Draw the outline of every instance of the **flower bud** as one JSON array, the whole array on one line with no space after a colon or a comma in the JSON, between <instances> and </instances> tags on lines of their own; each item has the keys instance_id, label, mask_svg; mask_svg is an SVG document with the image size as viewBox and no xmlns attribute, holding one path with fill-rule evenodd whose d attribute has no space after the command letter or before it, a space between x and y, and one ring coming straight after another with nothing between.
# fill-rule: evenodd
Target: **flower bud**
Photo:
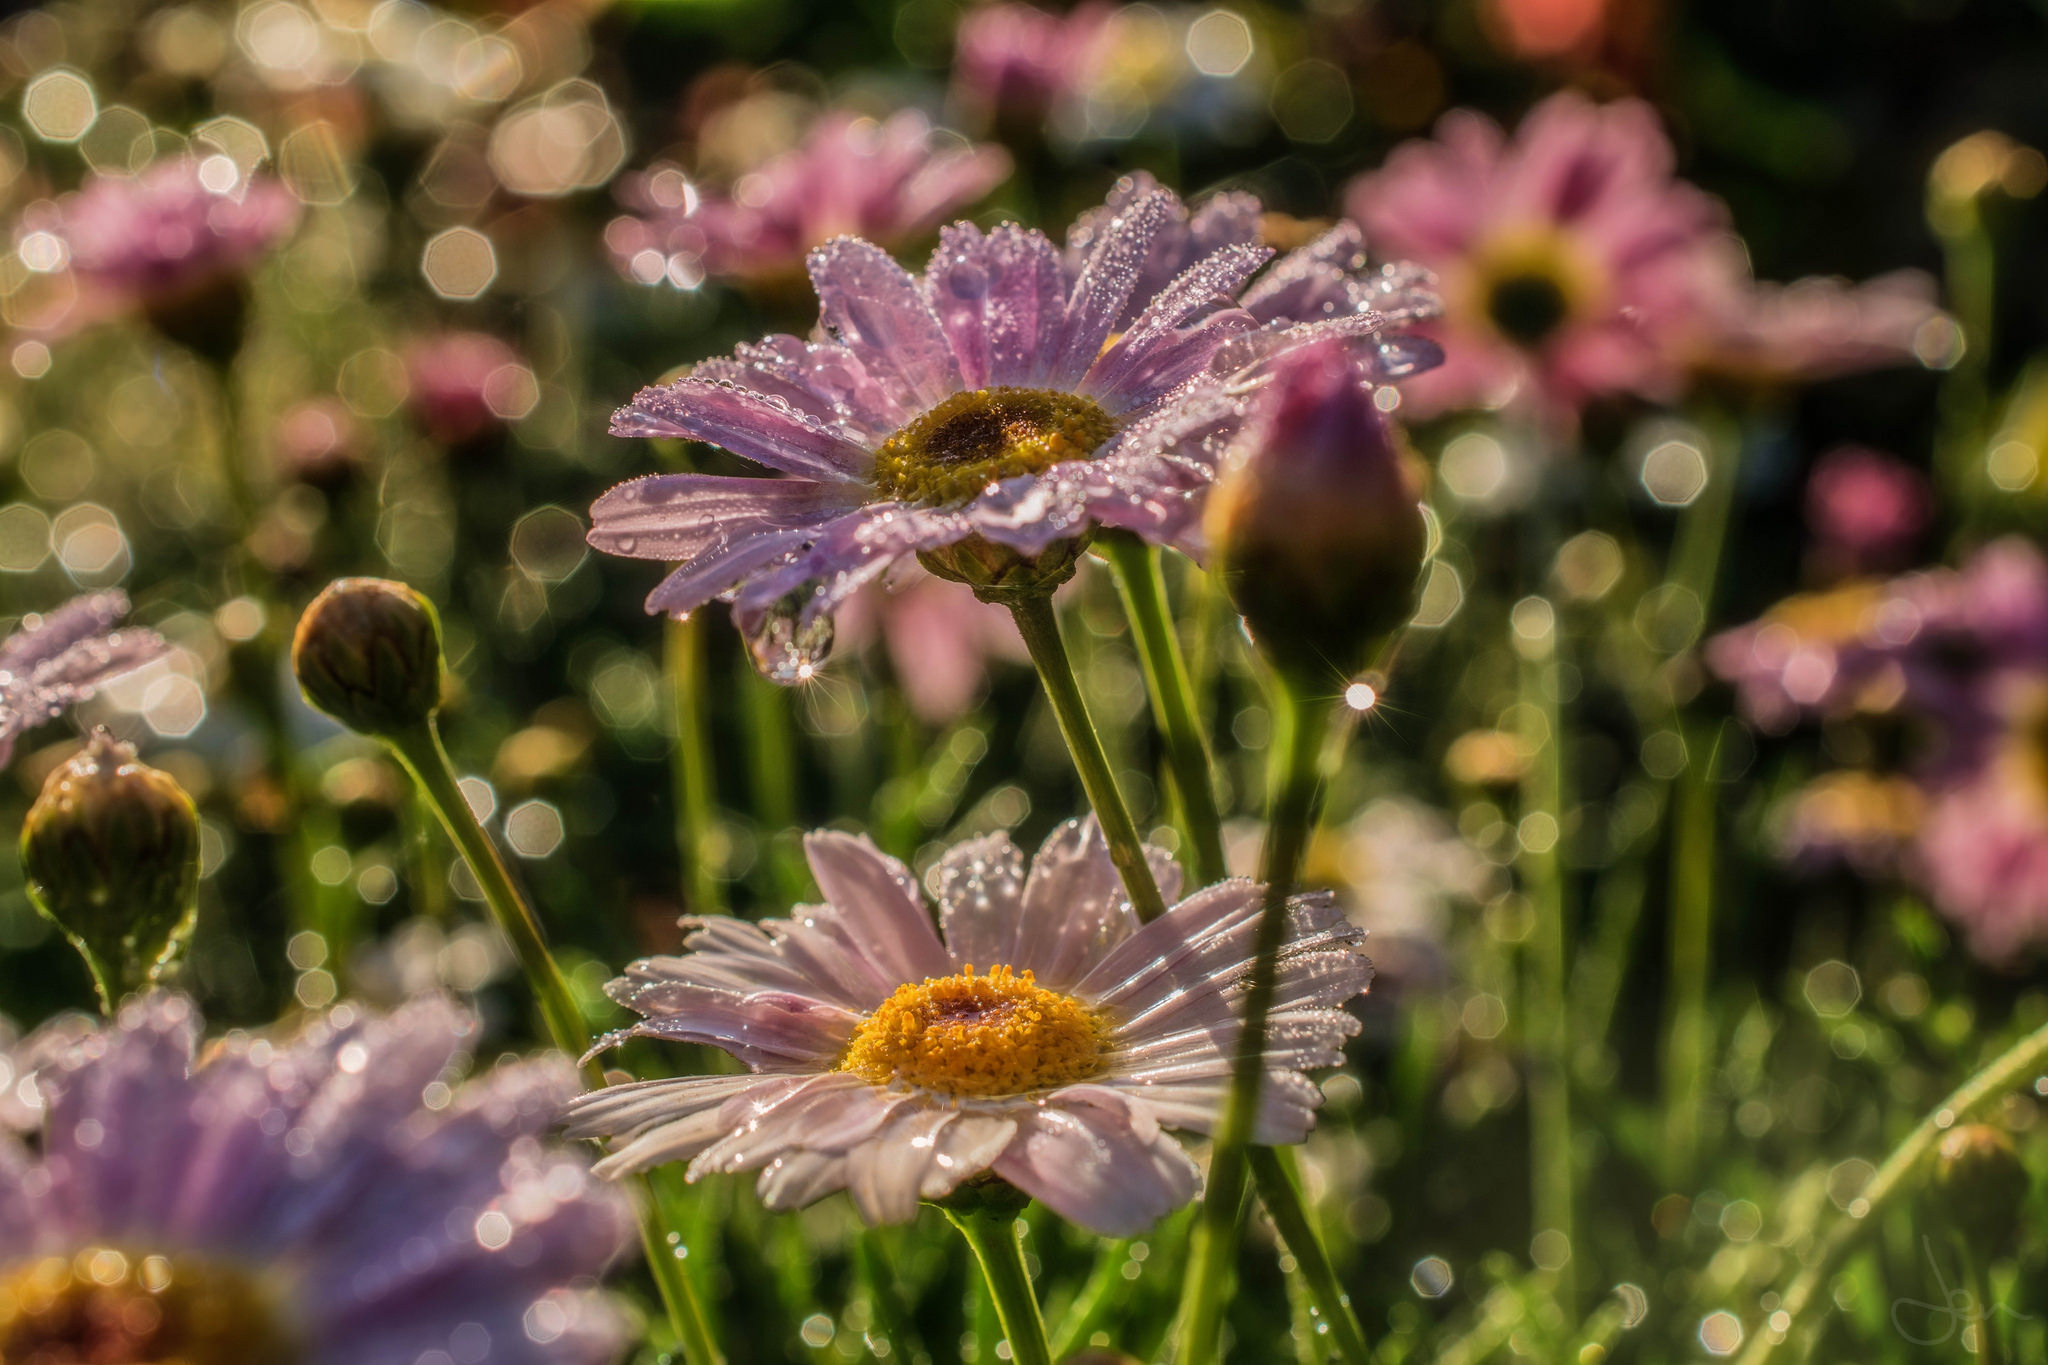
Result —
<instances>
[{"instance_id":1,"label":"flower bud","mask_svg":"<svg viewBox=\"0 0 2048 1365\"><path fill-rule=\"evenodd\" d=\"M441 683L441 642L437 616L429 600L403 584L380 579L348 578L332 582L305 611L296 628L292 651L293 669L309 703L361 733L387 737L422 727L439 707Z\"/></svg>"},{"instance_id":2,"label":"flower bud","mask_svg":"<svg viewBox=\"0 0 2048 1365\"><path fill-rule=\"evenodd\" d=\"M154 979L176 953L192 927L199 874L199 821L192 799L168 774L138 762L133 748L100 729L82 751L52 773L25 819L20 850L30 895L39 912L56 924L85 958L108 1006Z\"/></svg>"},{"instance_id":3,"label":"flower bud","mask_svg":"<svg viewBox=\"0 0 2048 1365\"><path fill-rule=\"evenodd\" d=\"M1986 1255L1998 1255L2010 1246L2017 1231L2030 1180L2010 1137L2000 1129L1984 1124L1967 1124L1951 1130L1940 1141L1936 1155L1934 1187L1938 1215Z\"/></svg>"},{"instance_id":4,"label":"flower bud","mask_svg":"<svg viewBox=\"0 0 2048 1365\"><path fill-rule=\"evenodd\" d=\"M1268 660L1295 684L1320 688L1366 667L1389 636L1410 618L1427 543L1417 484L1397 444L1397 438L1341 341L1308 346L1279 362L1210 494L1205 526L1232 598Z\"/></svg>"},{"instance_id":5,"label":"flower bud","mask_svg":"<svg viewBox=\"0 0 2048 1365\"><path fill-rule=\"evenodd\" d=\"M1048 594L1072 577L1092 535L1084 533L1058 541L1036 555L1029 555L978 535L918 554L920 565L936 576L970 586L981 601L1008 606L1024 599Z\"/></svg>"}]
</instances>

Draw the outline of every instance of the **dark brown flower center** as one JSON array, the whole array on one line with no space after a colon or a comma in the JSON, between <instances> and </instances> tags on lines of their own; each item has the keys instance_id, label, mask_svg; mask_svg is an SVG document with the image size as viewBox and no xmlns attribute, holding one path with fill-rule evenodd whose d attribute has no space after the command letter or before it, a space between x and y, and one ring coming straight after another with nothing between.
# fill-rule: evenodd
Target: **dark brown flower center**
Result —
<instances>
[{"instance_id":1,"label":"dark brown flower center","mask_svg":"<svg viewBox=\"0 0 2048 1365\"><path fill-rule=\"evenodd\" d=\"M1090 399L1062 391L1001 387L956 393L890 436L877 451L874 486L886 498L938 506L974 497L998 480L1041 472L1058 463L1090 458L1115 432L1115 421Z\"/></svg>"},{"instance_id":2,"label":"dark brown flower center","mask_svg":"<svg viewBox=\"0 0 2048 1365\"><path fill-rule=\"evenodd\" d=\"M1510 340L1525 347L1537 347L1558 329L1570 314L1570 300L1562 283L1554 275L1522 272L1493 280L1486 299L1487 316L1497 331Z\"/></svg>"},{"instance_id":3,"label":"dark brown flower center","mask_svg":"<svg viewBox=\"0 0 2048 1365\"><path fill-rule=\"evenodd\" d=\"M69 1256L55 1255L0 1265L0 1365L295 1365L301 1354L281 1328L276 1304L255 1275L195 1258L138 1254L103 1246L85 1248Z\"/></svg>"}]
</instances>

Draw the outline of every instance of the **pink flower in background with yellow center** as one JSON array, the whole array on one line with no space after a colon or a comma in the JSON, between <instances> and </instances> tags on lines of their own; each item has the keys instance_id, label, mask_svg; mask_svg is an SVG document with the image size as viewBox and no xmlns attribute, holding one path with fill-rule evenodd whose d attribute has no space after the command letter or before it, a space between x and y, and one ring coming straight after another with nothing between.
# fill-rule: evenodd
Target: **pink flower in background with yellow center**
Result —
<instances>
[{"instance_id":1,"label":"pink flower in background with yellow center","mask_svg":"<svg viewBox=\"0 0 2048 1365\"><path fill-rule=\"evenodd\" d=\"M1653 108L1638 99L1600 105L1567 91L1533 108L1511 136L1482 114L1457 109L1440 120L1434 139L1397 146L1382 168L1352 181L1346 206L1378 250L1419 261L1440 275L1446 316L1433 333L1445 342L1446 364L1405 391L1421 414L1521 404L1560 420L1571 418L1589 401L1621 395L1668 402L1700 371L1760 382L1802 382L1915 361L1940 349L1944 319L1925 276L1901 271L1858 286L1822 278L1781 285L1757 283L1720 203L1675 175L1675 153Z\"/></svg>"},{"instance_id":2,"label":"pink flower in background with yellow center","mask_svg":"<svg viewBox=\"0 0 2048 1365\"><path fill-rule=\"evenodd\" d=\"M929 875L940 927L907 869L855 835L815 833L806 848L825 903L757 924L722 918L688 919L684 954L637 962L610 992L644 1019L608 1041L644 1036L719 1046L746 1064L749 1073L626 1083L579 1099L569 1109L570 1132L625 1139L598 1169L612 1175L688 1160L690 1177L758 1170L758 1192L771 1209L795 1208L844 1189L869 1223L908 1222L919 1205L986 1175L999 1177L1071 1221L1110 1235L1133 1235L1193 1197L1201 1177L1171 1129L1210 1133L1228 1095L1264 888L1238 879L1196 891L1149 924L1138 923L1092 817L1057 829L1030 864L1003 833L954 846ZM1268 1145L1301 1142L1322 1096L1305 1072L1338 1064L1357 1023L1344 1007L1371 979L1355 930L1327 894L1290 900L1255 1140ZM1175 901L1179 873L1166 853L1149 850L1163 893Z\"/></svg>"},{"instance_id":3,"label":"pink flower in background with yellow center","mask_svg":"<svg viewBox=\"0 0 2048 1365\"><path fill-rule=\"evenodd\" d=\"M1713 199L1674 177L1674 155L1651 106L1631 99L1601 106L1568 92L1538 104L1510 137L1485 116L1461 109L1444 116L1433 140L1405 142L1378 169L1352 182L1345 202L1378 251L1419 261L1439 274L1446 315L1432 332L1445 344L1446 364L1403 391L1425 413L1519 402L1569 416L1590 398L1623 392L1656 398L1674 395L1685 373L1685 346L1727 283L1713 264L1725 217Z\"/></svg>"},{"instance_id":4,"label":"pink flower in background with yellow center","mask_svg":"<svg viewBox=\"0 0 2048 1365\"><path fill-rule=\"evenodd\" d=\"M769 282L800 278L809 252L840 235L855 235L891 248L929 234L952 213L982 198L1011 173L1008 153L994 145L972 144L940 134L917 110L904 110L881 122L846 112L828 112L815 121L801 144L741 176L727 189L702 188L675 166L658 166L623 180L618 194L629 213L608 224L605 241L620 271L639 283L692 287L708 275Z\"/></svg>"}]
</instances>

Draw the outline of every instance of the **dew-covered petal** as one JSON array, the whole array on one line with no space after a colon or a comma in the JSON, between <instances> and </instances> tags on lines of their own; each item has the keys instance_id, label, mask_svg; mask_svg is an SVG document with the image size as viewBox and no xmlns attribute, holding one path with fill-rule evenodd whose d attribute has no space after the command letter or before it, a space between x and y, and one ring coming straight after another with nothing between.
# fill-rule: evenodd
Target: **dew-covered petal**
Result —
<instances>
[{"instance_id":1,"label":"dew-covered petal","mask_svg":"<svg viewBox=\"0 0 2048 1365\"><path fill-rule=\"evenodd\" d=\"M702 361L692 373L708 378L724 378L778 398L872 445L916 415L917 408L907 405L891 380L872 374L856 352L836 343L809 342L783 333L737 346L732 358Z\"/></svg>"},{"instance_id":2,"label":"dew-covered petal","mask_svg":"<svg viewBox=\"0 0 2048 1365\"><path fill-rule=\"evenodd\" d=\"M1011 965L1018 970L1031 970L1047 989L1063 990L1081 978L1102 956L1137 930L1140 924L1093 815L1061 824L1047 839L1033 859L1024 887ZM1181 885L1178 866L1164 850L1147 845L1147 858L1164 897L1171 903Z\"/></svg>"},{"instance_id":3,"label":"dew-covered petal","mask_svg":"<svg viewBox=\"0 0 2048 1365\"><path fill-rule=\"evenodd\" d=\"M732 590L752 576L783 564L807 548L819 533L813 528L751 533L700 554L668 575L649 595L645 604L649 614L665 614L679 619Z\"/></svg>"},{"instance_id":4,"label":"dew-covered petal","mask_svg":"<svg viewBox=\"0 0 2048 1365\"><path fill-rule=\"evenodd\" d=\"M850 485L791 478L749 478L686 473L643 477L618 485L603 495L591 506L592 527L587 539L594 548L616 555L678 563L729 543L737 537L770 531L814 528L859 504L860 490Z\"/></svg>"},{"instance_id":5,"label":"dew-covered petal","mask_svg":"<svg viewBox=\"0 0 2048 1365\"><path fill-rule=\"evenodd\" d=\"M1047 378L1049 387L1072 390L1094 363L1133 294L1153 240L1178 205L1171 194L1156 192L1142 195L1102 224L1074 281L1066 307L1059 352Z\"/></svg>"},{"instance_id":6,"label":"dew-covered petal","mask_svg":"<svg viewBox=\"0 0 2048 1365\"><path fill-rule=\"evenodd\" d=\"M849 1158L844 1154L797 1150L777 1157L763 1168L757 1184L757 1191L764 1205L771 1210L785 1211L803 1207L845 1187L849 1176Z\"/></svg>"},{"instance_id":7,"label":"dew-covered petal","mask_svg":"<svg viewBox=\"0 0 2048 1365\"><path fill-rule=\"evenodd\" d=\"M863 480L872 464L872 453L840 427L791 404L785 398L760 392L729 380L691 376L668 385L642 389L629 404L614 413L609 431L615 436L684 438L708 442L782 473L826 481L851 482Z\"/></svg>"},{"instance_id":8,"label":"dew-covered petal","mask_svg":"<svg viewBox=\"0 0 2048 1365\"><path fill-rule=\"evenodd\" d=\"M945 941L955 968L976 965L984 972L997 965L1021 966L1016 949L1017 934L1024 917L1025 864L1023 856L1005 832L1001 831L954 845L931 870L927 879L939 906Z\"/></svg>"},{"instance_id":9,"label":"dew-covered petal","mask_svg":"<svg viewBox=\"0 0 2048 1365\"><path fill-rule=\"evenodd\" d=\"M805 851L814 876L833 913L875 963L902 983L949 975L952 968L911 874L901 862L880 851L866 836L819 830L805 837Z\"/></svg>"},{"instance_id":10,"label":"dew-covered petal","mask_svg":"<svg viewBox=\"0 0 2048 1365\"><path fill-rule=\"evenodd\" d=\"M1080 383L1080 391L1096 396L1113 415L1125 413L1149 404L1205 370L1218 347L1229 336L1255 327L1255 318L1235 305L1236 293L1272 255L1271 249L1255 245L1230 246L1189 267L1151 301L1130 328L1093 363Z\"/></svg>"},{"instance_id":11,"label":"dew-covered petal","mask_svg":"<svg viewBox=\"0 0 2048 1365\"><path fill-rule=\"evenodd\" d=\"M40 616L0 642L0 672L23 673L79 643L109 633L131 609L126 593L114 589L76 598Z\"/></svg>"},{"instance_id":12,"label":"dew-covered petal","mask_svg":"<svg viewBox=\"0 0 2048 1365\"><path fill-rule=\"evenodd\" d=\"M962 387L1042 385L1050 372L1064 322L1067 281L1056 251L1043 234L1009 223L986 233L964 222L946 230L926 272L926 287L959 361Z\"/></svg>"},{"instance_id":13,"label":"dew-covered petal","mask_svg":"<svg viewBox=\"0 0 2048 1365\"><path fill-rule=\"evenodd\" d=\"M961 376L943 328L913 277L882 249L857 238L840 237L814 250L809 259L810 273L821 304L821 323L833 339L856 354L870 373L891 382L906 400L920 409L931 408L961 387Z\"/></svg>"},{"instance_id":14,"label":"dew-covered petal","mask_svg":"<svg viewBox=\"0 0 2048 1365\"><path fill-rule=\"evenodd\" d=\"M1008 1116L962 1110L934 1139L930 1164L926 1167L920 1189L921 1197L930 1200L943 1198L961 1183L986 1171L1001 1155L1015 1137L1018 1127L1017 1120Z\"/></svg>"},{"instance_id":15,"label":"dew-covered petal","mask_svg":"<svg viewBox=\"0 0 2048 1365\"><path fill-rule=\"evenodd\" d=\"M800 1078L778 1093L746 1099L740 1113L731 1100L719 1115L729 1130L695 1157L688 1171L692 1181L711 1174L757 1169L789 1150L848 1151L891 1122L903 1099L850 1074L827 1071Z\"/></svg>"},{"instance_id":16,"label":"dew-covered petal","mask_svg":"<svg viewBox=\"0 0 2048 1365\"><path fill-rule=\"evenodd\" d=\"M1155 1130L1148 1141L1134 1134L1125 1111L1082 1100L1039 1108L1020 1117L1018 1134L992 1168L995 1172L1070 1221L1109 1236L1134 1236L1193 1198L1200 1184L1200 1173L1192 1160L1169 1134Z\"/></svg>"},{"instance_id":17,"label":"dew-covered petal","mask_svg":"<svg viewBox=\"0 0 2048 1365\"><path fill-rule=\"evenodd\" d=\"M849 1151L847 1190L863 1220L874 1226L914 1220L923 1187L935 1161L937 1140L959 1112L951 1108L905 1105L871 1139Z\"/></svg>"}]
</instances>

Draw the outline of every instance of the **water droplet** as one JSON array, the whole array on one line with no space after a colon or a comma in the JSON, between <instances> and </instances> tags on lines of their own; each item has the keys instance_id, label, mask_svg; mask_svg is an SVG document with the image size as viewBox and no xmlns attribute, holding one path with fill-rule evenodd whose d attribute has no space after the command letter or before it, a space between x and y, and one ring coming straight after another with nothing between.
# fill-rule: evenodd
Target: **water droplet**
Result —
<instances>
[{"instance_id":1,"label":"water droplet","mask_svg":"<svg viewBox=\"0 0 2048 1365\"><path fill-rule=\"evenodd\" d=\"M764 677L783 685L793 685L813 678L830 651L834 640L834 625L830 614L821 614L807 625L802 624L800 609L779 606L748 636L748 646L755 666Z\"/></svg>"}]
</instances>

